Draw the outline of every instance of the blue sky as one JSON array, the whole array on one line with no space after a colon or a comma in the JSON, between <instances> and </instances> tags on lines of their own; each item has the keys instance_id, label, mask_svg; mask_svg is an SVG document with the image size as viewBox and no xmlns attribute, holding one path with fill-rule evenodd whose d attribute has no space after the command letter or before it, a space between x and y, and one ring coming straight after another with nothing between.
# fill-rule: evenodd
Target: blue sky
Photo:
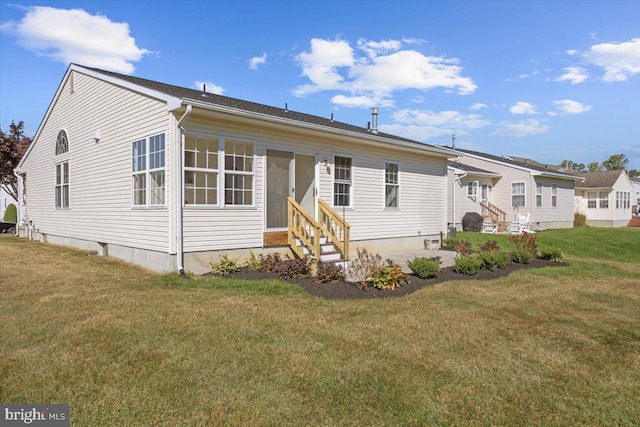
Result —
<instances>
[{"instance_id":1,"label":"blue sky","mask_svg":"<svg viewBox=\"0 0 640 427\"><path fill-rule=\"evenodd\" d=\"M518 155L555 165L565 159L586 163L606 160L611 154L624 153L630 160L629 168L640 170L640 1L490 1L325 1L234 1L4 1L0 2L0 126L6 130L12 120L24 120L29 134L36 131L70 61L186 87L203 87L224 95L305 112L363 126L371 120L370 107L378 106L380 130L434 144L449 145L455 132L457 146L498 155Z\"/></svg>"}]
</instances>

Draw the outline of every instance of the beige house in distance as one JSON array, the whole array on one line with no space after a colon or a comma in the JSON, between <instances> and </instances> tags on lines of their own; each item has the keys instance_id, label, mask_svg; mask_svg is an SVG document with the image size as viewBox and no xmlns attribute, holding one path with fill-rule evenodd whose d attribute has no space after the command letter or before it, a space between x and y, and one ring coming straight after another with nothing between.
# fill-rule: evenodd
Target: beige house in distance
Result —
<instances>
[{"instance_id":1,"label":"beige house in distance","mask_svg":"<svg viewBox=\"0 0 640 427\"><path fill-rule=\"evenodd\" d=\"M19 207L20 234L31 239L94 250L158 271L207 271L220 254L243 257L251 250L255 253L274 249L297 254L309 253L324 259L347 259L357 246L379 249L424 247L425 238L438 235L447 228L447 162L458 155L454 151L377 131L377 110L373 109L372 127L360 127L283 108L274 107L73 64L65 74L30 147L17 168L23 203Z\"/></svg>"},{"instance_id":2,"label":"beige house in distance","mask_svg":"<svg viewBox=\"0 0 640 427\"><path fill-rule=\"evenodd\" d=\"M597 227L625 227L631 220L633 188L631 181L624 170L613 170L600 172L583 172L576 175L584 177L584 182L576 184L575 200L576 212L586 215L587 225Z\"/></svg>"},{"instance_id":3,"label":"beige house in distance","mask_svg":"<svg viewBox=\"0 0 640 427\"><path fill-rule=\"evenodd\" d=\"M474 212L489 218L504 231L509 223L515 220L516 215L527 216L532 224L532 229L572 228L574 219L574 195L575 183L584 179L529 160L517 161L508 156L502 157L470 150L456 149L461 156L459 162L451 163L448 168L449 186L449 206L448 223L454 224L458 231L462 229L461 221L466 212Z\"/></svg>"}]
</instances>

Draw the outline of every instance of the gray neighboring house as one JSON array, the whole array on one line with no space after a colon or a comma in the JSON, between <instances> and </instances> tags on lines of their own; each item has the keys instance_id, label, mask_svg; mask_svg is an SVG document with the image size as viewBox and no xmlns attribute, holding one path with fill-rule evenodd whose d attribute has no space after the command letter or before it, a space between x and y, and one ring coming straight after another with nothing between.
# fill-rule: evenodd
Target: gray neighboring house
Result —
<instances>
[{"instance_id":1,"label":"gray neighboring house","mask_svg":"<svg viewBox=\"0 0 640 427\"><path fill-rule=\"evenodd\" d=\"M16 170L23 202L19 207L20 234L31 239L94 250L158 271L207 271L221 253L240 257L266 250L300 250L295 239L314 245L322 239L313 233L324 233L340 257L348 258L358 245L374 250L398 248L423 248L425 238L447 231L447 161L458 156L451 150L377 131L377 110L372 116L372 128L360 127L325 118L274 107L73 64L65 74L29 148ZM304 246L317 252L326 249Z\"/></svg>"},{"instance_id":2,"label":"gray neighboring house","mask_svg":"<svg viewBox=\"0 0 640 427\"><path fill-rule=\"evenodd\" d=\"M600 172L583 172L576 175L583 177L584 181L576 184L575 200L576 212L586 215L587 225L597 227L622 227L627 226L631 218L633 186L624 170L613 170Z\"/></svg>"},{"instance_id":3,"label":"gray neighboring house","mask_svg":"<svg viewBox=\"0 0 640 427\"><path fill-rule=\"evenodd\" d=\"M449 184L449 209L448 222L460 230L463 216L468 212L476 212L490 219L504 231L509 223L515 219L516 215L528 216L534 229L563 228L572 228L574 220L574 193L575 183L583 180L583 178L559 171L556 166L546 165L519 157L519 161L509 156L500 156L464 149L455 149L461 156L459 161L450 164L448 168Z\"/></svg>"}]
</instances>

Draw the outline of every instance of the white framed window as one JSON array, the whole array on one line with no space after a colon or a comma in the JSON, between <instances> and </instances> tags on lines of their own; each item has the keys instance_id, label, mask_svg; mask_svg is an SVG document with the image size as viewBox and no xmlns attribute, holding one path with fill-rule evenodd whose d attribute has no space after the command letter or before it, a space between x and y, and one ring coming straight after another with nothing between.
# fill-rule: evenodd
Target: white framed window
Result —
<instances>
[{"instance_id":1,"label":"white framed window","mask_svg":"<svg viewBox=\"0 0 640 427\"><path fill-rule=\"evenodd\" d=\"M552 184L551 189L551 205L553 208L557 207L557 184Z\"/></svg>"},{"instance_id":2,"label":"white framed window","mask_svg":"<svg viewBox=\"0 0 640 427\"><path fill-rule=\"evenodd\" d=\"M603 208L608 209L609 205L608 194L608 192L601 192L603 191L599 192L599 205L598 203L599 208Z\"/></svg>"},{"instance_id":3,"label":"white framed window","mask_svg":"<svg viewBox=\"0 0 640 427\"><path fill-rule=\"evenodd\" d=\"M536 183L536 207L542 207L542 183Z\"/></svg>"},{"instance_id":4,"label":"white framed window","mask_svg":"<svg viewBox=\"0 0 640 427\"><path fill-rule=\"evenodd\" d=\"M69 208L69 161L61 163L55 165L56 173L55 198L55 208Z\"/></svg>"},{"instance_id":5,"label":"white framed window","mask_svg":"<svg viewBox=\"0 0 640 427\"><path fill-rule=\"evenodd\" d=\"M525 205L526 193L526 189L525 182L512 182L512 207L524 207Z\"/></svg>"},{"instance_id":6,"label":"white framed window","mask_svg":"<svg viewBox=\"0 0 640 427\"><path fill-rule=\"evenodd\" d=\"M597 199L598 193L596 192L588 192L587 197L587 207L590 208L597 208Z\"/></svg>"},{"instance_id":7,"label":"white framed window","mask_svg":"<svg viewBox=\"0 0 640 427\"><path fill-rule=\"evenodd\" d=\"M625 195L625 207L626 209L630 209L631 207L631 192L626 192Z\"/></svg>"},{"instance_id":8,"label":"white framed window","mask_svg":"<svg viewBox=\"0 0 640 427\"><path fill-rule=\"evenodd\" d=\"M478 193L479 182L477 181L468 181L467 184L467 193L468 197L471 197L475 199L477 197Z\"/></svg>"},{"instance_id":9,"label":"white framed window","mask_svg":"<svg viewBox=\"0 0 640 427\"><path fill-rule=\"evenodd\" d=\"M165 133L145 138L132 142L132 204L137 207L150 206L165 206Z\"/></svg>"},{"instance_id":10,"label":"white framed window","mask_svg":"<svg viewBox=\"0 0 640 427\"><path fill-rule=\"evenodd\" d=\"M621 192L617 191L616 192L616 209L618 209L620 208L621 196Z\"/></svg>"},{"instance_id":11,"label":"white framed window","mask_svg":"<svg viewBox=\"0 0 640 427\"><path fill-rule=\"evenodd\" d=\"M219 159L220 141L217 137L188 134L185 137L185 143L184 164L185 168L184 185L184 200L187 205L219 205L218 185L219 177Z\"/></svg>"},{"instance_id":12,"label":"white framed window","mask_svg":"<svg viewBox=\"0 0 640 427\"><path fill-rule=\"evenodd\" d=\"M352 164L352 157L334 156L334 206L343 206L348 207L352 206L352 179L353 175Z\"/></svg>"},{"instance_id":13,"label":"white framed window","mask_svg":"<svg viewBox=\"0 0 640 427\"><path fill-rule=\"evenodd\" d=\"M60 131L57 137L55 153L56 155L60 155L68 152L69 151L68 140L66 132L64 130L60 130Z\"/></svg>"},{"instance_id":14,"label":"white framed window","mask_svg":"<svg viewBox=\"0 0 640 427\"><path fill-rule=\"evenodd\" d=\"M385 208L397 208L399 204L399 190L400 186L399 179L399 164L391 162L385 162Z\"/></svg>"},{"instance_id":15,"label":"white framed window","mask_svg":"<svg viewBox=\"0 0 640 427\"><path fill-rule=\"evenodd\" d=\"M253 205L254 185L254 143L231 139L224 140L225 162L225 166L224 170L225 178L224 202L226 206L249 206Z\"/></svg>"}]
</instances>

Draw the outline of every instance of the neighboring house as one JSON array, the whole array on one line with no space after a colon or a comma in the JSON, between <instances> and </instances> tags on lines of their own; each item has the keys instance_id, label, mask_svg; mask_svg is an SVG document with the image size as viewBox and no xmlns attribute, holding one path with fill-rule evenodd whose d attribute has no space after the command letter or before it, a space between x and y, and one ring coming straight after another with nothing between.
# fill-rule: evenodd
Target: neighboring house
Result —
<instances>
[{"instance_id":1,"label":"neighboring house","mask_svg":"<svg viewBox=\"0 0 640 427\"><path fill-rule=\"evenodd\" d=\"M640 180L638 179L630 179L630 182L632 187L631 202L632 206L635 205L639 207L640 210Z\"/></svg>"},{"instance_id":2,"label":"neighboring house","mask_svg":"<svg viewBox=\"0 0 640 427\"><path fill-rule=\"evenodd\" d=\"M448 168L449 184L449 207L448 222L460 230L462 219L467 212L478 213L491 220L503 230L515 219L516 215L528 216L534 229L563 228L573 228L574 214L574 183L583 179L524 158L518 161L508 157L501 157L470 150L456 149L462 158L458 162L450 164Z\"/></svg>"},{"instance_id":3,"label":"neighboring house","mask_svg":"<svg viewBox=\"0 0 640 427\"><path fill-rule=\"evenodd\" d=\"M585 172L576 174L584 178L584 182L576 184L575 198L576 202L576 212L586 215L587 225L599 227L621 227L626 226L631 218L632 196L632 184L624 170L613 170L600 172Z\"/></svg>"},{"instance_id":4,"label":"neighboring house","mask_svg":"<svg viewBox=\"0 0 640 427\"><path fill-rule=\"evenodd\" d=\"M10 204L13 204L17 206L17 202L10 193L5 190L4 187L0 186L0 221L2 221L4 217L6 209Z\"/></svg>"},{"instance_id":5,"label":"neighboring house","mask_svg":"<svg viewBox=\"0 0 640 427\"><path fill-rule=\"evenodd\" d=\"M95 250L159 271L190 270L197 273L210 269L209 262L218 260L218 255L245 256L251 250L257 253L269 246L298 249L297 240L307 240L307 250L317 250L320 229L343 259L358 246L373 248L424 248L425 238L446 231L447 160L457 156L456 152L377 131L377 109L370 130L324 118L180 87L72 64L68 69L25 156L18 166L20 193L26 195L26 206L20 206L21 234L37 240Z\"/></svg>"}]
</instances>

